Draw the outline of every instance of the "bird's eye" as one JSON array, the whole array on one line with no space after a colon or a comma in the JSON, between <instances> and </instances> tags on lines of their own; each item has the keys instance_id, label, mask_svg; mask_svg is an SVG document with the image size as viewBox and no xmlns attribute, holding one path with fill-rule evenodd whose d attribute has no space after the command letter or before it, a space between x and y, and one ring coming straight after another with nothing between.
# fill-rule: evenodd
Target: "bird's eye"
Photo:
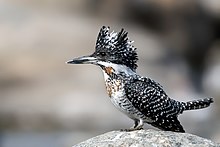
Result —
<instances>
[{"instance_id":1,"label":"bird's eye","mask_svg":"<svg viewBox=\"0 0 220 147\"><path fill-rule=\"evenodd\" d=\"M105 54L107 53L103 52L98 53L103 57L107 55Z\"/></svg>"}]
</instances>

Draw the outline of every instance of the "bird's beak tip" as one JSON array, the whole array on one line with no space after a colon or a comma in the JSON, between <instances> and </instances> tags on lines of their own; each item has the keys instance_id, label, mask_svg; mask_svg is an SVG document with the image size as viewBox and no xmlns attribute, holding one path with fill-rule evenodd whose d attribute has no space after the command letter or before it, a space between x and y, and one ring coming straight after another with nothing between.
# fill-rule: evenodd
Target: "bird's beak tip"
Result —
<instances>
[{"instance_id":1,"label":"bird's beak tip","mask_svg":"<svg viewBox=\"0 0 220 147\"><path fill-rule=\"evenodd\" d=\"M88 63L92 64L96 59L96 58L88 56L85 56L77 58L67 61L66 64L90 64Z\"/></svg>"},{"instance_id":2,"label":"bird's beak tip","mask_svg":"<svg viewBox=\"0 0 220 147\"><path fill-rule=\"evenodd\" d=\"M73 64L73 60L69 60L69 61L64 62L67 64Z\"/></svg>"}]
</instances>

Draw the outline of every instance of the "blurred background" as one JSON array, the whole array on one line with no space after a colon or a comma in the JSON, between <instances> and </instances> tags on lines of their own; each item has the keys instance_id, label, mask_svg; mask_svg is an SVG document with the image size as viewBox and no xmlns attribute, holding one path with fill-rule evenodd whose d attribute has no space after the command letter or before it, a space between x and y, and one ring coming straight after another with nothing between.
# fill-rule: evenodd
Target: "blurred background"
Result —
<instances>
[{"instance_id":1,"label":"blurred background","mask_svg":"<svg viewBox=\"0 0 220 147\"><path fill-rule=\"evenodd\" d=\"M208 108L202 110L186 112L179 117L186 132L210 139L216 142L220 142L220 37L220 0L186 0L182 1L170 0L157 1L153 0L40 0L0 0L0 147L51 147L68 147L94 136L110 131L131 127L134 122L113 107L106 93L102 72L98 67L89 65L66 65L66 61L78 56L91 54L94 50L97 34L103 25L110 26L112 30L119 31L122 27L129 32L130 40L136 41L132 44L138 48L139 60L138 74L152 78L161 84L170 97L180 101L185 101L213 96L215 103ZM145 129L153 128L145 124Z\"/></svg>"}]
</instances>

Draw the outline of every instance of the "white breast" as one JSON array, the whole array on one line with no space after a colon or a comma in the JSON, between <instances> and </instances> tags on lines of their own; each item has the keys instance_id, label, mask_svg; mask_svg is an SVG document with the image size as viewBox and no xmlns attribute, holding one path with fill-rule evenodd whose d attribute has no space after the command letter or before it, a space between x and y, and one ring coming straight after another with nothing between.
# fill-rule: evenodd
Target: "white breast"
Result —
<instances>
[{"instance_id":1,"label":"white breast","mask_svg":"<svg viewBox=\"0 0 220 147\"><path fill-rule=\"evenodd\" d=\"M123 86L124 88L124 86L123 82L116 79L110 79L110 77L104 71L104 75L106 83L106 88L111 101L116 108L125 114L132 119L148 119L139 111L138 111L126 97L126 96Z\"/></svg>"}]
</instances>

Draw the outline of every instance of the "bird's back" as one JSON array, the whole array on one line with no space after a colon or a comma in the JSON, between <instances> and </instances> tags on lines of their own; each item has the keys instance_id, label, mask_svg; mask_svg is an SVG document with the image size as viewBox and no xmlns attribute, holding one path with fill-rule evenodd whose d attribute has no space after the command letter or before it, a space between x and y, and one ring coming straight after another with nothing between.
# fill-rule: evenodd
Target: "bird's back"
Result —
<instances>
[{"instance_id":1,"label":"bird's back","mask_svg":"<svg viewBox=\"0 0 220 147\"><path fill-rule=\"evenodd\" d=\"M168 130L173 131L184 132L183 128L177 118L177 115L183 112L183 108L181 102L176 101L168 97L167 95L162 88L162 86L149 78L142 77L138 76L133 76L135 77L130 78L130 80L125 82L125 86L126 96L136 109L137 109L143 114L147 117L151 119L153 121L149 122L145 121L147 123L149 123L154 126L163 130Z\"/></svg>"}]
</instances>

